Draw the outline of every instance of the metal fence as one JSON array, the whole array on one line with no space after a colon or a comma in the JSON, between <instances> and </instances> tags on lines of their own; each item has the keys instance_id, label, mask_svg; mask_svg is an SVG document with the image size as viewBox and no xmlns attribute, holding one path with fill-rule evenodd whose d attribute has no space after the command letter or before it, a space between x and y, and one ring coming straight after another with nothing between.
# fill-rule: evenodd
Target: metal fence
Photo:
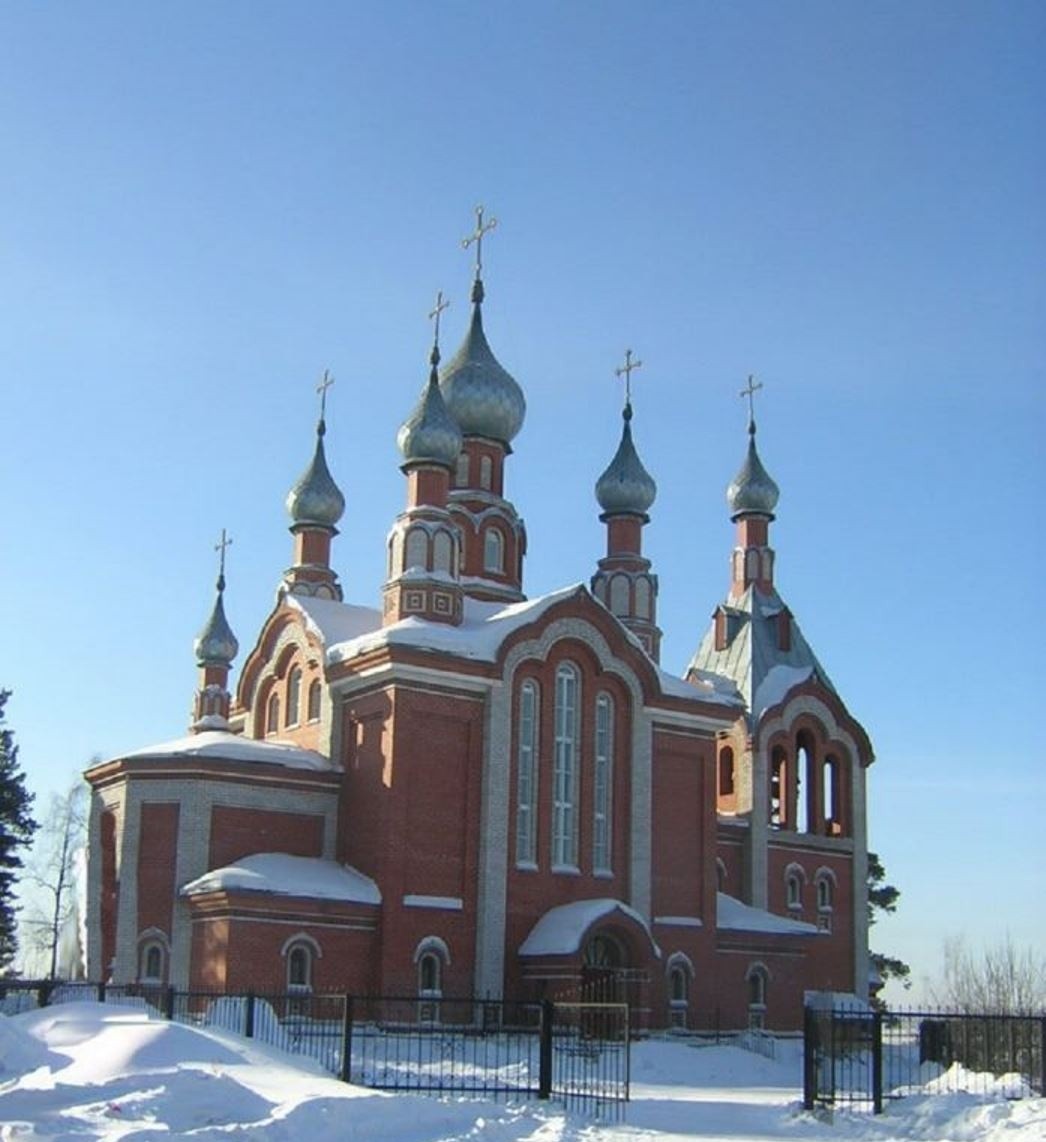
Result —
<instances>
[{"instance_id":1,"label":"metal fence","mask_svg":"<svg viewBox=\"0 0 1046 1142\"><path fill-rule=\"evenodd\" d=\"M230 1032L299 1055L308 1055L341 1080L376 1089L435 1094L554 1099L569 1108L603 1118L620 1118L629 1096L630 1050L629 1007L625 1004L568 1003L526 1003L470 998L316 995L306 992L272 995L187 991L162 986L0 981L0 1012L10 1014L40 1006L86 999L147 1008L173 1021Z\"/></svg>"},{"instance_id":2,"label":"metal fence","mask_svg":"<svg viewBox=\"0 0 1046 1142\"><path fill-rule=\"evenodd\" d=\"M1013 1099L1043 1094L1046 1082L1046 1016L971 1014L919 1011L870 1012L864 1009L806 1010L804 1024L804 1106L844 1104L869 1107L881 1114L885 1100L916 1094L963 1092Z\"/></svg>"}]
</instances>

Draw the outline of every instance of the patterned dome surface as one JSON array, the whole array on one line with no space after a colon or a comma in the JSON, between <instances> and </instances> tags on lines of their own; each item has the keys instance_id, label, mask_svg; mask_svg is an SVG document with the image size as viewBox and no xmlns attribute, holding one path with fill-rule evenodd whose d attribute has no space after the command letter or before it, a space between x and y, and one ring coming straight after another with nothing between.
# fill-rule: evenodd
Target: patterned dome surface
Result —
<instances>
[{"instance_id":1,"label":"patterned dome surface","mask_svg":"<svg viewBox=\"0 0 1046 1142\"><path fill-rule=\"evenodd\" d=\"M727 489L726 498L733 518L746 513L762 514L772 517L778 501L780 492L778 486L765 469L758 455L755 442L755 425L750 423L748 452L743 465Z\"/></svg>"},{"instance_id":2,"label":"patterned dome surface","mask_svg":"<svg viewBox=\"0 0 1046 1142\"><path fill-rule=\"evenodd\" d=\"M443 370L440 379L440 387L449 412L466 436L482 436L509 444L521 428L525 417L526 403L521 387L494 357L483 330L480 304L474 304L469 331L464 342Z\"/></svg>"},{"instance_id":3,"label":"patterned dome surface","mask_svg":"<svg viewBox=\"0 0 1046 1142\"><path fill-rule=\"evenodd\" d=\"M632 408L627 404L623 414L624 424L621 441L615 455L596 483L595 492L598 503L606 514L629 514L645 515L655 500L657 491L656 483L644 467L635 449L631 432Z\"/></svg>"},{"instance_id":4,"label":"patterned dome surface","mask_svg":"<svg viewBox=\"0 0 1046 1142\"><path fill-rule=\"evenodd\" d=\"M316 448L310 465L292 488L287 497L286 507L294 525L312 525L333 528L341 518L345 505L344 497L331 475L327 465L323 443L325 425L321 419L317 432Z\"/></svg>"},{"instance_id":5,"label":"patterned dome surface","mask_svg":"<svg viewBox=\"0 0 1046 1142\"><path fill-rule=\"evenodd\" d=\"M433 372L421 395L416 408L400 428L397 437L397 443L406 463L427 461L453 467L462 447L463 435L458 423L450 414L438 383L437 373L434 367Z\"/></svg>"},{"instance_id":6,"label":"patterned dome surface","mask_svg":"<svg viewBox=\"0 0 1046 1142\"><path fill-rule=\"evenodd\" d=\"M220 580L217 597L211 615L197 637L194 641L194 649L199 665L229 665L238 653L238 643L228 623L223 606L223 590L224 583Z\"/></svg>"}]
</instances>

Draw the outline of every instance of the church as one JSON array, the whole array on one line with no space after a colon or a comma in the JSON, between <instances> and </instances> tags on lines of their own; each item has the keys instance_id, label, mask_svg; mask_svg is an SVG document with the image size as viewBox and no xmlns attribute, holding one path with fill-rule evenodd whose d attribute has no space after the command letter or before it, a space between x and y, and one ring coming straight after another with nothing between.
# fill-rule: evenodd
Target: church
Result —
<instances>
[{"instance_id":1,"label":"church","mask_svg":"<svg viewBox=\"0 0 1046 1142\"><path fill-rule=\"evenodd\" d=\"M725 497L736 532L729 582L682 679L659 664L658 573L643 553L643 535L657 490L633 443L631 398L626 396L620 442L594 487L607 543L590 579L535 598L524 591L526 527L504 490L513 445L527 412L523 389L495 356L484 332L482 238L492 224L477 211L471 320L459 350L441 367L438 298L429 378L398 434L405 503L386 536L387 572L379 600L344 601L333 544L345 502L326 459L325 378L313 456L287 497L292 553L272 610L243 661L234 692L229 676L240 648L224 614L224 538L214 609L195 643L198 683L188 735L92 765L88 865L88 978L208 991L416 996L435 1012L442 997L628 1001L642 1026L685 1029L798 1028L809 990L868 994L866 777L873 750L776 589L770 531L780 491L761 461L751 414L746 453ZM638 364L628 353L621 371L627 383Z\"/></svg>"}]
</instances>

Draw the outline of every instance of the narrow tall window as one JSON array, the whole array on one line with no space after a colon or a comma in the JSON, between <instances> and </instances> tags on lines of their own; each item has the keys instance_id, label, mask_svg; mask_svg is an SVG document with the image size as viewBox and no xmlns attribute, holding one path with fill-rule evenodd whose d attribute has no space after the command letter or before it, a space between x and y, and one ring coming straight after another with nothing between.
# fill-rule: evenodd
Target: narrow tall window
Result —
<instances>
[{"instance_id":1,"label":"narrow tall window","mask_svg":"<svg viewBox=\"0 0 1046 1142\"><path fill-rule=\"evenodd\" d=\"M525 681L520 689L517 771L516 859L519 864L533 865L536 861L537 793L537 780L536 757L538 714L538 696L537 685L532 681Z\"/></svg>"},{"instance_id":2,"label":"narrow tall window","mask_svg":"<svg viewBox=\"0 0 1046 1142\"><path fill-rule=\"evenodd\" d=\"M435 534L433 545L433 570L450 573L452 560L452 542L450 534L441 528Z\"/></svg>"},{"instance_id":3,"label":"narrow tall window","mask_svg":"<svg viewBox=\"0 0 1046 1142\"><path fill-rule=\"evenodd\" d=\"M784 750L779 747L774 749L771 757L769 823L771 827L784 828L788 826L788 764Z\"/></svg>"},{"instance_id":4,"label":"narrow tall window","mask_svg":"<svg viewBox=\"0 0 1046 1142\"><path fill-rule=\"evenodd\" d=\"M720 752L719 759L718 790L720 798L733 795L735 791L734 784L734 757L732 748L726 747Z\"/></svg>"},{"instance_id":5,"label":"narrow tall window","mask_svg":"<svg viewBox=\"0 0 1046 1142\"><path fill-rule=\"evenodd\" d=\"M555 732L553 778L552 862L554 868L577 868L577 772L578 702L579 680L576 668L564 662L556 671L554 724Z\"/></svg>"},{"instance_id":6,"label":"narrow tall window","mask_svg":"<svg viewBox=\"0 0 1046 1142\"><path fill-rule=\"evenodd\" d=\"M480 485L482 489L490 491L492 487L492 462L490 457L483 455L480 460Z\"/></svg>"},{"instance_id":7,"label":"narrow tall window","mask_svg":"<svg viewBox=\"0 0 1046 1142\"><path fill-rule=\"evenodd\" d=\"M489 527L484 534L484 570L491 572L501 572L503 568L503 539L500 531L494 527Z\"/></svg>"},{"instance_id":8,"label":"narrow tall window","mask_svg":"<svg viewBox=\"0 0 1046 1142\"><path fill-rule=\"evenodd\" d=\"M815 786L814 755L813 741L804 733L798 737L796 744L795 787L795 812L791 819L797 832L808 832L813 822L811 800Z\"/></svg>"},{"instance_id":9,"label":"narrow tall window","mask_svg":"<svg viewBox=\"0 0 1046 1142\"><path fill-rule=\"evenodd\" d=\"M613 701L608 693L599 693L596 703L595 755L593 794L593 870L597 872L610 872L612 868L612 826L611 821L613 769Z\"/></svg>"},{"instance_id":10,"label":"narrow tall window","mask_svg":"<svg viewBox=\"0 0 1046 1142\"><path fill-rule=\"evenodd\" d=\"M824 818L824 830L827 835L839 835L843 832L840 793L840 772L839 761L830 755L825 760L822 770L822 802Z\"/></svg>"},{"instance_id":11,"label":"narrow tall window","mask_svg":"<svg viewBox=\"0 0 1046 1142\"><path fill-rule=\"evenodd\" d=\"M299 713L302 672L300 668L296 666L291 669L288 677L287 696L286 722L288 726L297 724L299 720Z\"/></svg>"},{"instance_id":12,"label":"narrow tall window","mask_svg":"<svg viewBox=\"0 0 1046 1142\"><path fill-rule=\"evenodd\" d=\"M613 614L621 616L629 614L630 607L629 596L629 581L626 576L620 574L613 577L610 584L610 608Z\"/></svg>"},{"instance_id":13,"label":"narrow tall window","mask_svg":"<svg viewBox=\"0 0 1046 1142\"><path fill-rule=\"evenodd\" d=\"M314 679L310 684L308 694L307 715L309 722L318 721L321 715L321 685L319 679Z\"/></svg>"},{"instance_id":14,"label":"narrow tall window","mask_svg":"<svg viewBox=\"0 0 1046 1142\"><path fill-rule=\"evenodd\" d=\"M458 455L455 476L455 484L459 487L467 487L469 480L469 458L467 453L463 452Z\"/></svg>"},{"instance_id":15,"label":"narrow tall window","mask_svg":"<svg viewBox=\"0 0 1046 1142\"><path fill-rule=\"evenodd\" d=\"M414 527L407 534L405 548L404 570L415 568L427 569L428 551L428 536L422 529Z\"/></svg>"},{"instance_id":16,"label":"narrow tall window","mask_svg":"<svg viewBox=\"0 0 1046 1142\"><path fill-rule=\"evenodd\" d=\"M267 721L266 728L268 734L277 733L279 729L280 703L278 694L273 693L269 699L267 709Z\"/></svg>"},{"instance_id":17,"label":"narrow tall window","mask_svg":"<svg viewBox=\"0 0 1046 1142\"><path fill-rule=\"evenodd\" d=\"M300 991L309 989L311 985L312 954L310 949L304 944L296 944L289 951L287 955L287 983L289 991Z\"/></svg>"}]
</instances>

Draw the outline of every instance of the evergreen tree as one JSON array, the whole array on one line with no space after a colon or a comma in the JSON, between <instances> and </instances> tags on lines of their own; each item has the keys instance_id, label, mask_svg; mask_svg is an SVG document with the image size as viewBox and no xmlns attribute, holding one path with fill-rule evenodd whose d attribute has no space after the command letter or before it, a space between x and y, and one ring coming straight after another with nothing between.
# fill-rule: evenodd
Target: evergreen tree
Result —
<instances>
[{"instance_id":1,"label":"evergreen tree","mask_svg":"<svg viewBox=\"0 0 1046 1142\"><path fill-rule=\"evenodd\" d=\"M885 869L878 855L873 852L868 852L868 923L873 926L878 914L895 914L901 890L886 882ZM891 979L901 983L907 990L911 985L909 965L900 959L876 952L870 952L870 962L884 984ZM876 997L872 1003L880 1008L885 1005Z\"/></svg>"},{"instance_id":2,"label":"evergreen tree","mask_svg":"<svg viewBox=\"0 0 1046 1142\"><path fill-rule=\"evenodd\" d=\"M26 788L24 775L19 768L13 732L5 725L4 710L10 691L0 690L0 971L6 970L14 956L17 947L14 890L17 874L23 863L19 852L31 842L36 823L31 814L33 796Z\"/></svg>"}]
</instances>

